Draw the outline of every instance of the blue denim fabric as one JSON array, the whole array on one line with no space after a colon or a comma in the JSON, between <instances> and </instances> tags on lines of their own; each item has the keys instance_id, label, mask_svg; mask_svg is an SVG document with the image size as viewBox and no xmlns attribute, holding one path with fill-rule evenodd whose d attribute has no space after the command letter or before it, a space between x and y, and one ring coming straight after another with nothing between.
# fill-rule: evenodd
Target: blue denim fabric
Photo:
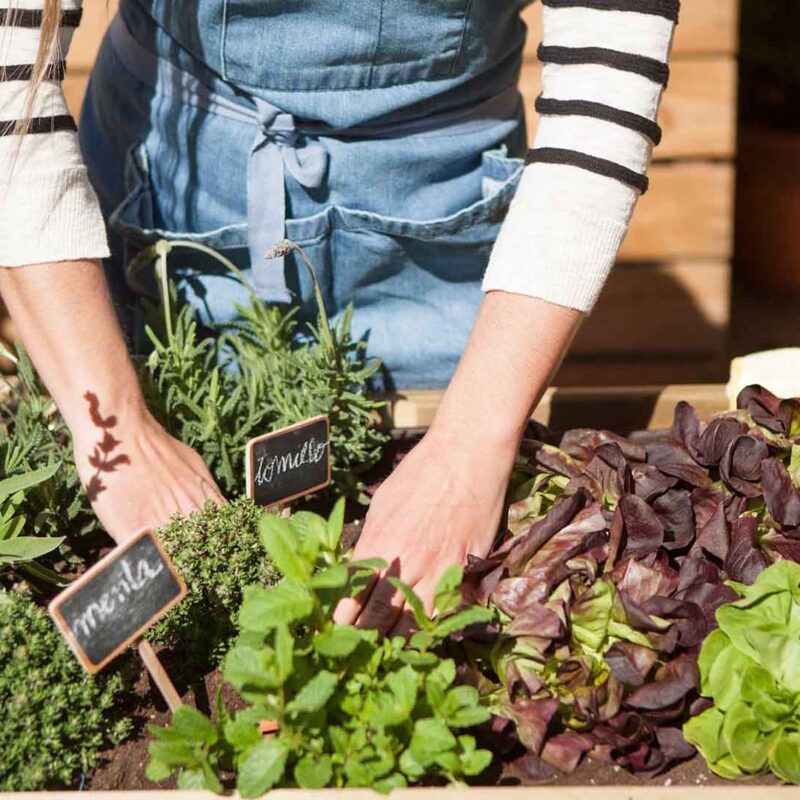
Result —
<instances>
[{"instance_id":1,"label":"blue denim fabric","mask_svg":"<svg viewBox=\"0 0 800 800\"><path fill-rule=\"evenodd\" d=\"M493 243L521 173L525 144L524 113L519 101L508 114L459 127L371 137L370 127L385 128L475 106L516 84L523 36L518 0L318 0L301 3L282 0L198 0L195 15L187 15L185 3L123 0L120 12L128 30L142 47L195 77L218 96L254 108L257 100L270 103L300 120L337 128L359 126L357 137L343 132L303 134L324 146L328 161L319 187L304 186L288 171L285 176L286 235L306 248L320 281L329 313L336 318L352 302L354 335L367 338L369 353L383 358L382 385L403 388L445 386L458 362L481 299L480 281ZM90 174L115 231L108 275L121 312L132 303L121 266L133 248L160 236L195 240L222 250L250 276L247 184L254 125L186 102L134 74L107 37L96 64L82 114L80 135ZM187 254L175 259L173 278L205 322L227 322L248 296L240 284L205 258ZM285 278L305 321L316 315L310 283L300 263L288 258Z\"/></svg>"}]
</instances>

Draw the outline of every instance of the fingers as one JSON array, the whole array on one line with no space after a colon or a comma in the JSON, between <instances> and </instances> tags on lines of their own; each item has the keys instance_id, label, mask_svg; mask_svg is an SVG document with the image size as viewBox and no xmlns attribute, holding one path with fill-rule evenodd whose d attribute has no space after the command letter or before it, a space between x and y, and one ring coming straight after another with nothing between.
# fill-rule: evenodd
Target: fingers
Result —
<instances>
[{"instance_id":1,"label":"fingers","mask_svg":"<svg viewBox=\"0 0 800 800\"><path fill-rule=\"evenodd\" d=\"M409 609L404 607L396 623L389 633L389 637L400 636L406 639L410 638L418 629L417 624L412 613Z\"/></svg>"},{"instance_id":2,"label":"fingers","mask_svg":"<svg viewBox=\"0 0 800 800\"><path fill-rule=\"evenodd\" d=\"M369 595L355 624L360 628L375 628L382 634L388 633L394 626L403 610L404 602L402 594L395 589L387 579L391 576L397 577L400 573L400 565L399 560L395 559L385 574L378 579Z\"/></svg>"},{"instance_id":3,"label":"fingers","mask_svg":"<svg viewBox=\"0 0 800 800\"><path fill-rule=\"evenodd\" d=\"M341 600L335 610L333 618L337 624L350 625L355 624L356 620L361 612L368 597L378 579L377 574L367 587L355 597L346 597Z\"/></svg>"}]
</instances>

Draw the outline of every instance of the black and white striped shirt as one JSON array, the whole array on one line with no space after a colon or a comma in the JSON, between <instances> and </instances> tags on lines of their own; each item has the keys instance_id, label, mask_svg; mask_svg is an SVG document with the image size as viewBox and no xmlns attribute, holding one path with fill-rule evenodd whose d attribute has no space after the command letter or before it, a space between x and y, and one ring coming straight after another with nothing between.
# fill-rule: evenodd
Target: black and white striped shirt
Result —
<instances>
[{"instance_id":1,"label":"black and white striped shirt","mask_svg":"<svg viewBox=\"0 0 800 800\"><path fill-rule=\"evenodd\" d=\"M39 44L43 7L42 0L0 0L0 266L6 267L82 258L101 258L108 254L104 223L78 147L74 121L70 115L61 88L66 53L81 16L81 0L63 0L58 45L32 105L29 134L21 138L15 134L17 123L25 114L31 76Z\"/></svg>"},{"instance_id":2,"label":"black and white striped shirt","mask_svg":"<svg viewBox=\"0 0 800 800\"><path fill-rule=\"evenodd\" d=\"M543 63L542 94L535 104L541 118L534 147L529 151L521 184L494 249L484 281L484 288L527 294L588 312L592 307L614 261L638 197L647 189L646 169L661 133L655 119L668 76L668 60L680 0L543 0L544 30L539 56ZM0 266L8 267L50 261L106 256L105 228L79 152L74 129L60 88L64 57L80 17L80 0L64 0L59 53L53 58L47 78L36 97L30 134L20 142L13 130L24 110L29 78L38 46L43 0L0 0L0 203Z\"/></svg>"}]
</instances>

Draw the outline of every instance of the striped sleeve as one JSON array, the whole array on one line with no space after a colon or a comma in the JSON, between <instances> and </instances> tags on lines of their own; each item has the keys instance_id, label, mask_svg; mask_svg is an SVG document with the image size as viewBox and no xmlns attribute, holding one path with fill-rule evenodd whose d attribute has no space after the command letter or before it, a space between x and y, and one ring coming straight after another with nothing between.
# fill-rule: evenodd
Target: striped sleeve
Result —
<instances>
[{"instance_id":1,"label":"striped sleeve","mask_svg":"<svg viewBox=\"0 0 800 800\"><path fill-rule=\"evenodd\" d=\"M484 280L484 291L501 290L537 297L586 312L592 309L614 262L639 196L648 190L647 170L654 147L662 140L656 114L669 77L669 57L680 0L543 0L543 39L538 56L543 65L541 94L535 105L541 119L534 144L528 152L520 185L494 248Z\"/></svg>"},{"instance_id":2,"label":"striped sleeve","mask_svg":"<svg viewBox=\"0 0 800 800\"><path fill-rule=\"evenodd\" d=\"M75 122L69 112L61 88L65 72L64 59L81 16L80 0L62 0L58 45L51 58L32 105L28 106L29 88L41 36L43 0L0 0L0 268L64 260L102 258L108 255L105 225L78 146ZM30 117L23 134L18 122L26 118Z\"/></svg>"}]
</instances>

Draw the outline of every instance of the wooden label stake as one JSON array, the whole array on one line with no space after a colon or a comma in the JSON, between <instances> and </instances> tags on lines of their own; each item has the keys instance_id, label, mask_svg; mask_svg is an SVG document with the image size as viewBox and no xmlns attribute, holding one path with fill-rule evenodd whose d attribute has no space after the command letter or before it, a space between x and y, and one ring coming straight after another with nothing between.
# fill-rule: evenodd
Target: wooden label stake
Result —
<instances>
[{"instance_id":1,"label":"wooden label stake","mask_svg":"<svg viewBox=\"0 0 800 800\"><path fill-rule=\"evenodd\" d=\"M181 698L149 641L142 639L137 646L140 657L171 711L174 712L182 703Z\"/></svg>"}]
</instances>

